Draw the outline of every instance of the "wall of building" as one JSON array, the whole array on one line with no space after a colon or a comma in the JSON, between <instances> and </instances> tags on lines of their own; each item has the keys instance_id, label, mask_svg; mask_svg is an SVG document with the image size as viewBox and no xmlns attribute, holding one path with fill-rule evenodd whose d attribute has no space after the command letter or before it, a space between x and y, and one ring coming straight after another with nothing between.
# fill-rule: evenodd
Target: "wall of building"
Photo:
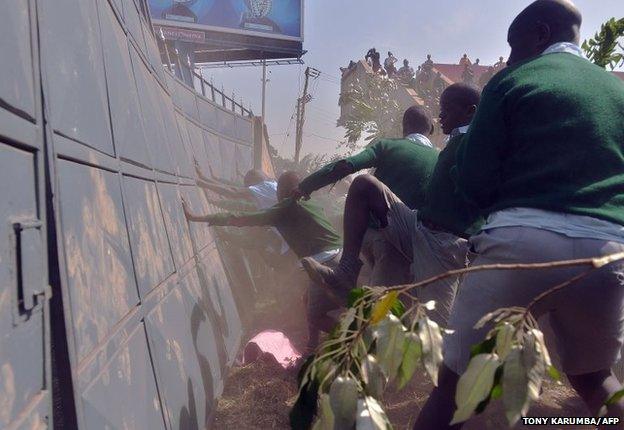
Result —
<instances>
[{"instance_id":1,"label":"wall of building","mask_svg":"<svg viewBox=\"0 0 624 430\"><path fill-rule=\"evenodd\" d=\"M52 405L61 410L56 427L71 425L74 412L79 429L205 429L224 384L224 375L239 350L243 329L237 303L213 233L204 225L190 225L183 215L180 200L183 196L197 212L214 212L194 182L193 159L225 180L235 180L253 165L253 120L236 114L196 94L162 68L157 46L139 3L132 0L15 0L5 3L0 18L0 151L0 236L0 428L52 428Z\"/></svg>"}]
</instances>

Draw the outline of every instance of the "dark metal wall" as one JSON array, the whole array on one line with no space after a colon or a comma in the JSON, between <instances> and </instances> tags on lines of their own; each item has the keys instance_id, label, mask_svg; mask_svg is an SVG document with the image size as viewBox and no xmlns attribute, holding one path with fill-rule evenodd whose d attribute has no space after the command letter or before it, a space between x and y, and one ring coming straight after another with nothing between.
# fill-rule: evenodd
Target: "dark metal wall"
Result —
<instances>
[{"instance_id":1,"label":"dark metal wall","mask_svg":"<svg viewBox=\"0 0 624 430\"><path fill-rule=\"evenodd\" d=\"M148 23L133 0L12 0L3 4L0 26L0 193L0 428L52 428L50 350L50 333L58 333L60 325L49 326L49 274L55 273L52 291L60 307L66 351L55 345L55 369L66 366L72 378L58 379L56 392L72 392L77 426L81 429L203 429L209 421L216 398L223 390L223 375L238 351L242 334L241 318L214 238L207 226L186 223L179 200L183 195L195 211L214 211L194 183L193 158L208 172L208 166L223 179L233 180L253 166L252 119L237 115L196 94L164 70Z\"/></svg>"}]
</instances>

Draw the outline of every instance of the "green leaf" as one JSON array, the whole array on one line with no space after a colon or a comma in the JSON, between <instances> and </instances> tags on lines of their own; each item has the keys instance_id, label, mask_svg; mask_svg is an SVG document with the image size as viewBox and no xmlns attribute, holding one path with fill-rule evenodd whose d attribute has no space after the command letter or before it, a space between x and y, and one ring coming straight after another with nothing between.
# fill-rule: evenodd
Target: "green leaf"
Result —
<instances>
[{"instance_id":1,"label":"green leaf","mask_svg":"<svg viewBox=\"0 0 624 430\"><path fill-rule=\"evenodd\" d=\"M418 323L418 335L421 341L422 347L422 359L425 369L431 378L434 385L437 387L439 367L443 360L442 349L443 340L440 328L437 323L431 320L427 317L422 317Z\"/></svg>"},{"instance_id":2,"label":"green leaf","mask_svg":"<svg viewBox=\"0 0 624 430\"><path fill-rule=\"evenodd\" d=\"M495 374L500 364L500 360L496 354L480 354L471 359L467 369L458 381L455 397L457 408L450 424L453 425L466 421L472 416L475 410L481 402L488 398L493 386Z\"/></svg>"},{"instance_id":3,"label":"green leaf","mask_svg":"<svg viewBox=\"0 0 624 430\"><path fill-rule=\"evenodd\" d=\"M513 343L514 339L515 329L513 325L505 321L497 330L496 339L496 352L502 361L507 355L511 350Z\"/></svg>"},{"instance_id":4,"label":"green leaf","mask_svg":"<svg viewBox=\"0 0 624 430\"><path fill-rule=\"evenodd\" d=\"M358 398L358 389L356 381L350 378L343 377L339 377L334 380L331 386L329 394L331 408L332 410L337 428L351 428L355 422Z\"/></svg>"},{"instance_id":5,"label":"green leaf","mask_svg":"<svg viewBox=\"0 0 624 430\"><path fill-rule=\"evenodd\" d=\"M375 398L380 400L383 395L387 379L382 370L381 367L375 357L369 354L362 362L363 379L366 385L366 393Z\"/></svg>"},{"instance_id":6,"label":"green leaf","mask_svg":"<svg viewBox=\"0 0 624 430\"><path fill-rule=\"evenodd\" d=\"M358 408L356 424L356 430L390 430L392 427L387 417L385 412L377 400L369 396L368 396L363 399L358 400Z\"/></svg>"},{"instance_id":7,"label":"green leaf","mask_svg":"<svg viewBox=\"0 0 624 430\"><path fill-rule=\"evenodd\" d=\"M330 396L326 394L320 395L319 406L319 416L317 420L312 429L315 430L334 430L334 417L330 403Z\"/></svg>"},{"instance_id":8,"label":"green leaf","mask_svg":"<svg viewBox=\"0 0 624 430\"><path fill-rule=\"evenodd\" d=\"M318 383L322 384L319 388L321 392L326 392L328 389L328 384L331 384L332 380L330 374L335 373L336 369L336 364L330 359L326 359L316 364L316 371L315 378Z\"/></svg>"},{"instance_id":9,"label":"green leaf","mask_svg":"<svg viewBox=\"0 0 624 430\"><path fill-rule=\"evenodd\" d=\"M351 308L354 307L355 303L365 295L365 289L360 287L361 288L356 288L352 289L349 291L347 303L347 307Z\"/></svg>"},{"instance_id":10,"label":"green leaf","mask_svg":"<svg viewBox=\"0 0 624 430\"><path fill-rule=\"evenodd\" d=\"M527 335L523 346L522 355L522 361L527 373L528 381L528 394L530 399L534 401L538 399L539 397L544 376L546 371L546 367L544 359L540 351L539 340L535 338L535 334L530 331Z\"/></svg>"},{"instance_id":11,"label":"green leaf","mask_svg":"<svg viewBox=\"0 0 624 430\"><path fill-rule=\"evenodd\" d=\"M523 349L515 345L505 359L502 383L503 397L503 404L505 408L505 413L511 428L518 422L520 418L526 415L530 404L529 391L529 378L523 362Z\"/></svg>"},{"instance_id":12,"label":"green leaf","mask_svg":"<svg viewBox=\"0 0 624 430\"><path fill-rule=\"evenodd\" d=\"M535 343L538 354L543 363L544 367L547 368L551 366L552 364L549 353L546 346L543 333L539 330L535 329L531 329L530 333L535 339Z\"/></svg>"},{"instance_id":13,"label":"green leaf","mask_svg":"<svg viewBox=\"0 0 624 430\"><path fill-rule=\"evenodd\" d=\"M348 335L348 331L355 318L356 314L356 310L353 308L349 308L341 317L339 325L340 334L338 339L344 340Z\"/></svg>"},{"instance_id":14,"label":"green leaf","mask_svg":"<svg viewBox=\"0 0 624 430\"><path fill-rule=\"evenodd\" d=\"M547 372L551 379L557 382L560 382L561 380L561 375L559 371L552 365L551 365L547 368Z\"/></svg>"},{"instance_id":15,"label":"green leaf","mask_svg":"<svg viewBox=\"0 0 624 430\"><path fill-rule=\"evenodd\" d=\"M391 306L390 312L397 317L400 318L404 315L405 311L405 306L401 300L396 300L392 307Z\"/></svg>"},{"instance_id":16,"label":"green leaf","mask_svg":"<svg viewBox=\"0 0 624 430\"><path fill-rule=\"evenodd\" d=\"M496 345L496 337L491 337L482 342L471 347L471 358L477 355L482 354L492 353Z\"/></svg>"},{"instance_id":17,"label":"green leaf","mask_svg":"<svg viewBox=\"0 0 624 430\"><path fill-rule=\"evenodd\" d=\"M404 346L403 348L404 352L401 364L399 368L398 377L398 389L400 390L405 387L412 377L417 367L422 354L422 345L419 336L415 333L408 333L405 337Z\"/></svg>"},{"instance_id":18,"label":"green leaf","mask_svg":"<svg viewBox=\"0 0 624 430\"><path fill-rule=\"evenodd\" d=\"M397 301L398 293L397 291L392 291L384 295L382 299L375 304L372 311L370 323L374 325L378 323L383 320L395 303Z\"/></svg>"},{"instance_id":19,"label":"green leaf","mask_svg":"<svg viewBox=\"0 0 624 430\"><path fill-rule=\"evenodd\" d=\"M391 382L396 376L403 357L403 349L406 330L398 318L393 315L389 315L375 328L376 348L376 357L381 367Z\"/></svg>"},{"instance_id":20,"label":"green leaf","mask_svg":"<svg viewBox=\"0 0 624 430\"><path fill-rule=\"evenodd\" d=\"M492 400L496 400L502 397L503 393L503 391L502 384L498 383L500 384L496 384L492 389L491 394L490 396Z\"/></svg>"},{"instance_id":21,"label":"green leaf","mask_svg":"<svg viewBox=\"0 0 624 430\"><path fill-rule=\"evenodd\" d=\"M613 394L605 401L604 405L607 406L614 404L620 401L624 396L624 389L621 389Z\"/></svg>"}]
</instances>

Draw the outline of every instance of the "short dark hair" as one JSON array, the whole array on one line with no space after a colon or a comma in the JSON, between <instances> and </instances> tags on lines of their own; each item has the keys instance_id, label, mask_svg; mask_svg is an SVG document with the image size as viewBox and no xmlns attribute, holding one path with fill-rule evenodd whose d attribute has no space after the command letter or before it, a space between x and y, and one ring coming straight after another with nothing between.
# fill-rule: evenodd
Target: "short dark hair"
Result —
<instances>
[{"instance_id":1,"label":"short dark hair","mask_svg":"<svg viewBox=\"0 0 624 430\"><path fill-rule=\"evenodd\" d=\"M277 192L278 200L282 200L288 197L295 189L299 185L300 179L299 174L294 171L286 171L279 176L277 183Z\"/></svg>"},{"instance_id":2,"label":"short dark hair","mask_svg":"<svg viewBox=\"0 0 624 430\"><path fill-rule=\"evenodd\" d=\"M515 18L510 27L510 31L526 31L531 25L541 21L549 26L551 32L552 44L559 41L572 42L576 40L578 36L578 31L582 23L582 15L573 3L567 0L536 0L528 6Z\"/></svg>"},{"instance_id":3,"label":"short dark hair","mask_svg":"<svg viewBox=\"0 0 624 430\"><path fill-rule=\"evenodd\" d=\"M403 134L406 135L414 133L417 133L425 135L429 135L432 131L433 125L432 119L430 114L424 107L417 105L413 105L404 112L402 123L403 129Z\"/></svg>"},{"instance_id":4,"label":"short dark hair","mask_svg":"<svg viewBox=\"0 0 624 430\"><path fill-rule=\"evenodd\" d=\"M255 185L266 180L267 178L265 174L261 171L257 169L251 169L245 174L244 179L244 185L248 187L251 186Z\"/></svg>"},{"instance_id":5,"label":"short dark hair","mask_svg":"<svg viewBox=\"0 0 624 430\"><path fill-rule=\"evenodd\" d=\"M458 104L463 107L478 106L480 101L481 93L478 87L470 84L462 83L454 83L446 88L440 97L450 97Z\"/></svg>"}]
</instances>

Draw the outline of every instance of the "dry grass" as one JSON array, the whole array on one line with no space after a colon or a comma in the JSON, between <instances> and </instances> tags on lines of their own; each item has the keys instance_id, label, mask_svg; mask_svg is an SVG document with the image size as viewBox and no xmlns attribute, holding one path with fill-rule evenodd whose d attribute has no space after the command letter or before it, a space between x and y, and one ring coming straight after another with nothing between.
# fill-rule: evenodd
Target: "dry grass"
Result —
<instances>
[{"instance_id":1,"label":"dry grass","mask_svg":"<svg viewBox=\"0 0 624 430\"><path fill-rule=\"evenodd\" d=\"M219 402L215 422L215 429L289 429L288 413L295 400L297 389L295 371L285 371L274 359L265 356L258 361L247 366L232 369L222 397ZM432 386L424 375L418 376L401 392L388 393L385 402L390 419L396 430L410 429ZM529 413L530 416L586 416L588 413L582 402L567 385L559 386L550 383L546 386L539 403L535 404ZM484 414L474 419L465 426L465 430L498 430L508 428L499 402L492 403ZM576 426L566 426L565 429L589 429L592 427ZM560 427L537 427L552 429ZM520 424L515 428L524 428Z\"/></svg>"}]
</instances>

